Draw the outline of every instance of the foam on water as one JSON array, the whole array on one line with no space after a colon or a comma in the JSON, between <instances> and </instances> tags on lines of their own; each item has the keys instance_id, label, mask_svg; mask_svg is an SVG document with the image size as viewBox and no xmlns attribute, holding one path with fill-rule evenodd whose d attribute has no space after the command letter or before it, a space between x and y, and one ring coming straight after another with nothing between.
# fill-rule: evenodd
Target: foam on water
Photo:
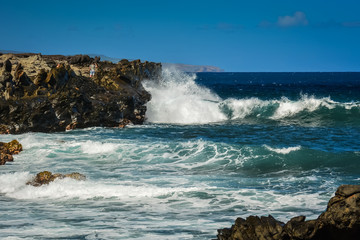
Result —
<instances>
[{"instance_id":1,"label":"foam on water","mask_svg":"<svg viewBox=\"0 0 360 240\"><path fill-rule=\"evenodd\" d=\"M196 78L196 74L188 74L173 70L165 69L161 78L158 82L152 81L146 82L144 86L152 94L152 99L147 105L147 122L158 123L185 124L203 124L230 120L243 119L249 117L279 121L288 118L297 117L300 119L302 113L306 114L320 111L324 109L333 114L337 114L334 110L337 108L344 111L354 111L346 113L356 117L360 115L360 102L347 102L343 103L334 101L329 97L318 98L314 96L309 96L305 94L300 94L300 98L296 100L291 100L284 96L279 99L274 99L264 100L256 97L239 99L235 98L222 99L208 88L199 85L195 82ZM343 113L338 114L343 115Z\"/></svg>"},{"instance_id":2,"label":"foam on water","mask_svg":"<svg viewBox=\"0 0 360 240\"><path fill-rule=\"evenodd\" d=\"M218 106L220 99L217 95L206 88L200 86L195 83L196 75L191 75L176 71L164 69L162 78L157 82L145 82L144 87L151 93L152 97L151 101L147 105L147 111L146 115L149 122L158 123L196 124L215 122L226 120L226 116L221 112Z\"/></svg>"},{"instance_id":3,"label":"foam on water","mask_svg":"<svg viewBox=\"0 0 360 240\"><path fill-rule=\"evenodd\" d=\"M320 107L324 107L328 109L332 109L336 107L337 103L333 101L329 98L324 98L318 99L312 96L310 97L306 95L302 95L300 99L296 101L292 101L283 96L281 100L277 101L278 107L275 112L271 118L274 119L281 119L286 117L293 116L297 114L302 111L312 112L319 109Z\"/></svg>"},{"instance_id":4,"label":"foam on water","mask_svg":"<svg viewBox=\"0 0 360 240\"><path fill-rule=\"evenodd\" d=\"M280 148L273 148L269 146L265 145L266 149L267 149L274 152L281 154L288 154L294 151L297 151L301 149L301 146L290 147Z\"/></svg>"},{"instance_id":5,"label":"foam on water","mask_svg":"<svg viewBox=\"0 0 360 240\"><path fill-rule=\"evenodd\" d=\"M14 156L15 160L1 167L0 180L0 238L41 239L209 239L216 237L216 229L231 226L236 218L270 214L284 222L295 216L304 215L309 219L315 218L326 209L327 202L340 184L359 184L359 124L340 125L344 119L357 123L360 116L359 98L350 99L337 96L328 97L326 90L318 96L316 89L312 91L316 96L297 93L298 88L289 93L288 88L263 88L257 85L250 89L255 94L229 93L235 85L223 86L227 83L220 80L209 86L214 92L196 82L195 75L164 71L164 78L158 82L149 82L145 84L154 97L148 105L148 123L141 126L129 126L125 129L93 128L48 134L40 133L31 133L16 135L0 135L0 141L10 141L16 137L23 145L24 151ZM56 173L79 172L87 176L87 180L60 179L40 187L26 185L38 172L47 170ZM311 122L318 119L321 127L296 124L303 121ZM339 125L321 124L322 119L338 121ZM263 94L269 89L280 90L273 94ZM151 124L158 121L165 124Z\"/></svg>"},{"instance_id":6,"label":"foam on water","mask_svg":"<svg viewBox=\"0 0 360 240\"><path fill-rule=\"evenodd\" d=\"M78 143L81 147L81 149L84 153L91 154L106 153L113 152L118 148L118 144L112 143L105 143L88 140L89 141L87 141L83 143ZM77 145L76 143L75 146Z\"/></svg>"},{"instance_id":7,"label":"foam on water","mask_svg":"<svg viewBox=\"0 0 360 240\"><path fill-rule=\"evenodd\" d=\"M196 187L158 187L153 185L139 184L127 181L116 183L117 184L89 180L83 181L77 181L73 179L57 179L49 184L38 187L30 186L25 183L35 177L27 172L19 172L21 173L1 174L0 177L0 193L5 195L5 196L17 199L70 199L75 198L85 200L85 199L100 198L117 198L121 200L129 200L139 198L151 198L187 192L203 190Z\"/></svg>"}]
</instances>

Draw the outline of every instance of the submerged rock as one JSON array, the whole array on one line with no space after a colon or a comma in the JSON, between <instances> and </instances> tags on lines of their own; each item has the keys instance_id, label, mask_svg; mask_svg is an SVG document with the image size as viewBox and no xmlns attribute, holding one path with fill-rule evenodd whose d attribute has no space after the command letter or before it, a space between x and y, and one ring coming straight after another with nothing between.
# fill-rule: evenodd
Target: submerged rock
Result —
<instances>
[{"instance_id":1,"label":"submerged rock","mask_svg":"<svg viewBox=\"0 0 360 240\"><path fill-rule=\"evenodd\" d=\"M157 63L136 61L122 61L117 64L109 62L101 62L99 58L94 59L84 55L69 57L57 55L53 56L34 54L5 54L0 57L0 61L3 65L0 74L0 133L47 132L51 132L98 126L107 127L123 127L126 123L141 124L145 121L146 104L151 98L150 94L143 88L142 83L143 79L156 79L161 74L161 64ZM97 65L95 76L90 78L89 73L89 65L95 61Z\"/></svg>"},{"instance_id":2,"label":"submerged rock","mask_svg":"<svg viewBox=\"0 0 360 240\"><path fill-rule=\"evenodd\" d=\"M13 159L12 155L17 154L22 151L22 145L16 140L14 140L8 143L0 142L0 165L4 165L7 162L13 161Z\"/></svg>"},{"instance_id":3,"label":"submerged rock","mask_svg":"<svg viewBox=\"0 0 360 240\"><path fill-rule=\"evenodd\" d=\"M326 211L320 215L317 219L305 221L305 216L300 216L293 218L285 224L276 220L272 216L264 217L251 216L246 219L238 218L235 223L231 228L219 229L217 239L220 240L253 240L261 239L272 240L305 239L309 240L322 239L326 240L337 239L359 239L360 229L360 185L342 185L337 190L334 197L330 199Z\"/></svg>"},{"instance_id":4,"label":"submerged rock","mask_svg":"<svg viewBox=\"0 0 360 240\"><path fill-rule=\"evenodd\" d=\"M81 181L79 180L86 180L86 176L82 174L76 172L68 174L58 174L60 173L52 174L51 172L47 171L43 171L43 172L38 173L31 181L27 182L27 185L38 186L45 185L43 184L48 184L56 179L70 178Z\"/></svg>"}]
</instances>

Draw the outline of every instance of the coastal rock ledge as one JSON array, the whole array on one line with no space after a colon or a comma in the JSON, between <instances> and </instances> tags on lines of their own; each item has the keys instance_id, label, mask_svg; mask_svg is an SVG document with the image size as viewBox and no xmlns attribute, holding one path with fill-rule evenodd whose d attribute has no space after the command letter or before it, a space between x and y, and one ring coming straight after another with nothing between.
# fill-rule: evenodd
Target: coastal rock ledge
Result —
<instances>
[{"instance_id":1,"label":"coastal rock ledge","mask_svg":"<svg viewBox=\"0 0 360 240\"><path fill-rule=\"evenodd\" d=\"M334 197L329 200L326 211L320 215L317 219L305 221L305 216L301 216L295 217L285 224L276 220L270 215L266 217L249 216L246 220L242 218L237 218L233 227L218 230L217 240L255 240L262 239L270 240L311 239L337 240L342 239L351 240L360 239L360 185L341 185L337 190Z\"/></svg>"},{"instance_id":2,"label":"coastal rock ledge","mask_svg":"<svg viewBox=\"0 0 360 240\"><path fill-rule=\"evenodd\" d=\"M143 88L142 83L144 79L157 79L161 73L161 63L122 60L116 64L108 61L100 61L99 57L92 58L86 55L67 56L55 55L27 54L0 54L0 134L32 132L52 132L63 131L76 128L82 128L98 126L107 127L123 127L129 123L142 124L145 119L146 104L151 98L150 94ZM89 77L89 67L92 63L97 65L95 76Z\"/></svg>"}]
</instances>

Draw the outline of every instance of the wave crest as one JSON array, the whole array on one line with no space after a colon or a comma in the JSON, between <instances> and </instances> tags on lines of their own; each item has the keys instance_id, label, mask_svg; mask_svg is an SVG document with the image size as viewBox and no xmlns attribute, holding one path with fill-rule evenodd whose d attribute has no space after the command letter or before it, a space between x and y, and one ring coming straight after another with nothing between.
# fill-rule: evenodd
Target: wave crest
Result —
<instances>
[{"instance_id":1,"label":"wave crest","mask_svg":"<svg viewBox=\"0 0 360 240\"><path fill-rule=\"evenodd\" d=\"M300 125L303 120L315 123L320 120L320 125L323 121L342 122L348 122L357 123L356 119L360 118L360 102L338 102L334 101L329 97L318 98L314 96L309 96L305 94L300 94L300 98L296 100L291 100L284 95L279 99L262 100L256 97L248 98L235 98L221 99L218 95L207 88L196 83L196 75L165 69L163 72L162 77L158 82L150 81L144 83L145 88L151 93L152 97L151 101L147 105L147 122L158 123L183 124L204 124L232 120L271 121L296 120Z\"/></svg>"},{"instance_id":2,"label":"wave crest","mask_svg":"<svg viewBox=\"0 0 360 240\"><path fill-rule=\"evenodd\" d=\"M144 87L151 93L152 97L151 101L147 105L147 118L149 122L158 123L194 124L202 124L226 120L226 116L220 110L218 106L222 99L208 89L195 83L196 75L194 74L187 74L177 71L172 71L168 69L164 69L162 74L162 78L157 82L145 82Z\"/></svg>"},{"instance_id":3,"label":"wave crest","mask_svg":"<svg viewBox=\"0 0 360 240\"><path fill-rule=\"evenodd\" d=\"M290 153L294 151L297 151L301 149L301 146L290 147L280 148L273 148L269 146L265 145L264 147L269 150L276 153L285 155Z\"/></svg>"}]
</instances>

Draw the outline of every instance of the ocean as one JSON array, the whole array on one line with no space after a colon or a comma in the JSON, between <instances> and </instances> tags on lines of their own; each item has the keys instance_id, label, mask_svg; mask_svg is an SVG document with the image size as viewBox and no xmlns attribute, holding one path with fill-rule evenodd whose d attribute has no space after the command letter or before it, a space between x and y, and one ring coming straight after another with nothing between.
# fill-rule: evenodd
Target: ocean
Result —
<instances>
[{"instance_id":1,"label":"ocean","mask_svg":"<svg viewBox=\"0 0 360 240\"><path fill-rule=\"evenodd\" d=\"M144 86L152 95L152 99L147 105L147 119L144 125L128 126L124 129L98 127L57 133L29 133L18 135L0 135L0 141L5 142L18 139L25 149L12 162L0 167L0 239L215 239L219 228L231 227L237 217L246 217L252 215L271 215L284 222L295 216L304 215L313 220L326 209L327 203L340 184L360 184L360 73L205 73L191 74L164 69L162 79L145 82ZM43 170L59 173L79 172L87 176L87 180L59 179L47 185L36 188L25 183Z\"/></svg>"}]
</instances>

